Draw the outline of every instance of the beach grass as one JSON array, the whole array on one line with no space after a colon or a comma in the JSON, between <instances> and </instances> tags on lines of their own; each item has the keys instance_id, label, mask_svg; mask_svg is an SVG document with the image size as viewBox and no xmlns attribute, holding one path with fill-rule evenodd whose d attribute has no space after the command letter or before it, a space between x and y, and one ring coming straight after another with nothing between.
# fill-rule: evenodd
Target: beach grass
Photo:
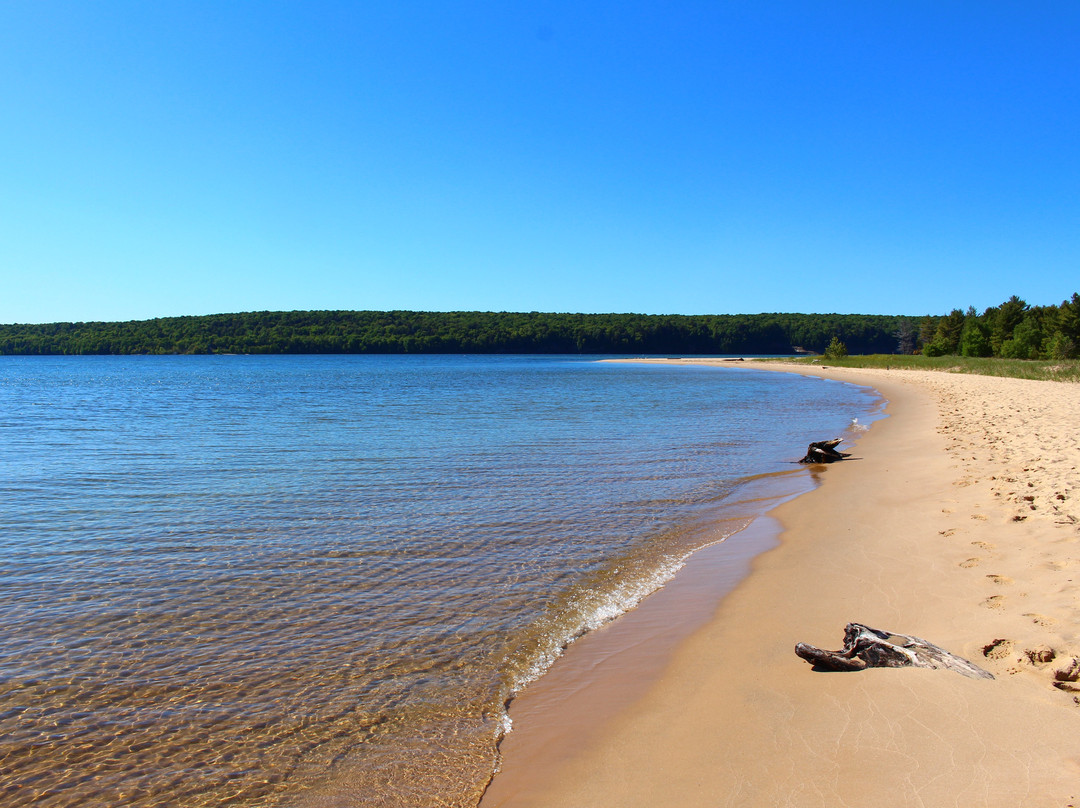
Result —
<instances>
[{"instance_id":1,"label":"beach grass","mask_svg":"<svg viewBox=\"0 0 1080 808\"><path fill-rule=\"evenodd\" d=\"M902 355L876 354L872 355L853 355L841 358L807 357L794 360L778 360L807 365L815 364L852 368L867 368L923 370L1039 380L1047 380L1067 382L1080 382L1080 360L1029 360L952 356L930 357L919 355Z\"/></svg>"}]
</instances>

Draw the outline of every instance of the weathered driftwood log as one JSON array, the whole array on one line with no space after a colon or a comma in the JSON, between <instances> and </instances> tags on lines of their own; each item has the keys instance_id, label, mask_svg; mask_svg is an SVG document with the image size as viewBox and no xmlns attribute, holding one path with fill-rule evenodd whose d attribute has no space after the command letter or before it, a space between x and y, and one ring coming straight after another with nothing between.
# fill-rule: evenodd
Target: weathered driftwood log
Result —
<instances>
[{"instance_id":1,"label":"weathered driftwood log","mask_svg":"<svg viewBox=\"0 0 1080 808\"><path fill-rule=\"evenodd\" d=\"M831 463L849 457L850 453L838 452L835 447L842 442L843 438L836 438L831 440L815 442L810 443L805 457L798 462L805 464L816 463Z\"/></svg>"},{"instance_id":2,"label":"weathered driftwood log","mask_svg":"<svg viewBox=\"0 0 1080 808\"><path fill-rule=\"evenodd\" d=\"M922 639L908 635L885 632L855 623L849 623L845 628L844 647L842 651L826 651L804 643L798 643L795 648L796 654L814 665L837 671L856 671L871 667L902 667L911 666L935 669L950 669L969 677L994 679L993 675L968 661Z\"/></svg>"}]
</instances>

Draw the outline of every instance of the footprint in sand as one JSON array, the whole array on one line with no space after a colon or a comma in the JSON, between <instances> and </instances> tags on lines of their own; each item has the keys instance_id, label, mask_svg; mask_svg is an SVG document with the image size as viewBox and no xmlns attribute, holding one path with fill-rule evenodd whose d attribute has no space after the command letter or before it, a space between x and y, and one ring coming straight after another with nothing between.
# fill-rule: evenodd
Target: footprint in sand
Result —
<instances>
[{"instance_id":1,"label":"footprint in sand","mask_svg":"<svg viewBox=\"0 0 1080 808\"><path fill-rule=\"evenodd\" d=\"M1056 682L1075 683L1080 679L1080 659L1074 657L1068 661L1064 667L1055 672L1055 678ZM1074 690L1079 689L1074 687Z\"/></svg>"},{"instance_id":2,"label":"footprint in sand","mask_svg":"<svg viewBox=\"0 0 1080 808\"><path fill-rule=\"evenodd\" d=\"M994 545L990 543L983 541L974 541L970 543L974 546L984 550L988 552L994 549Z\"/></svg>"},{"instance_id":3,"label":"footprint in sand","mask_svg":"<svg viewBox=\"0 0 1080 808\"><path fill-rule=\"evenodd\" d=\"M959 563L959 566L963 568L972 568L978 566L980 562L980 559L976 557L973 557Z\"/></svg>"},{"instance_id":4,"label":"footprint in sand","mask_svg":"<svg viewBox=\"0 0 1080 808\"><path fill-rule=\"evenodd\" d=\"M956 529L952 528L943 531L939 531L939 534L945 537L950 537L956 533Z\"/></svg>"},{"instance_id":5,"label":"footprint in sand","mask_svg":"<svg viewBox=\"0 0 1080 808\"><path fill-rule=\"evenodd\" d=\"M1000 595L995 595L984 600L981 605L987 608L994 609L1003 609L1004 607L1005 597Z\"/></svg>"},{"instance_id":6,"label":"footprint in sand","mask_svg":"<svg viewBox=\"0 0 1080 808\"><path fill-rule=\"evenodd\" d=\"M1037 625L1041 627L1048 628L1054 626L1057 621L1055 618L1036 613L1028 613L1023 615L1023 616L1032 620Z\"/></svg>"},{"instance_id":7,"label":"footprint in sand","mask_svg":"<svg viewBox=\"0 0 1080 808\"><path fill-rule=\"evenodd\" d=\"M1048 646L1043 645L1033 649L1026 650L1024 653L1030 662L1034 665L1044 665L1053 661L1057 656L1056 651Z\"/></svg>"},{"instance_id":8,"label":"footprint in sand","mask_svg":"<svg viewBox=\"0 0 1080 808\"><path fill-rule=\"evenodd\" d=\"M1005 585L1013 584L1013 579L1007 576L995 574L989 574L985 576L996 584Z\"/></svg>"},{"instance_id":9,"label":"footprint in sand","mask_svg":"<svg viewBox=\"0 0 1080 808\"><path fill-rule=\"evenodd\" d=\"M1014 647L1013 641L1008 639L995 639L993 642L983 648L983 653L986 658L995 660L1004 659L1008 657L1012 654Z\"/></svg>"},{"instance_id":10,"label":"footprint in sand","mask_svg":"<svg viewBox=\"0 0 1080 808\"><path fill-rule=\"evenodd\" d=\"M972 514L970 519L981 521L987 521L987 516L980 514Z\"/></svg>"}]
</instances>

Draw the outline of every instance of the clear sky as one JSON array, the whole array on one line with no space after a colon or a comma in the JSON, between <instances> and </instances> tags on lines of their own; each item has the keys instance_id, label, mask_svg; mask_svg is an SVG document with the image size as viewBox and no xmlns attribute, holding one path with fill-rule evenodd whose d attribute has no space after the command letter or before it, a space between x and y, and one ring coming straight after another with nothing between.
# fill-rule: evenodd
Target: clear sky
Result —
<instances>
[{"instance_id":1,"label":"clear sky","mask_svg":"<svg viewBox=\"0 0 1080 808\"><path fill-rule=\"evenodd\" d=\"M998 304L1014 293L1034 304L1055 304L1080 289L1080 2L910 1L793 2L495 1L153 0L0 0L0 323L109 320L256 310L381 309L679 313L836 312L921 314Z\"/></svg>"}]
</instances>

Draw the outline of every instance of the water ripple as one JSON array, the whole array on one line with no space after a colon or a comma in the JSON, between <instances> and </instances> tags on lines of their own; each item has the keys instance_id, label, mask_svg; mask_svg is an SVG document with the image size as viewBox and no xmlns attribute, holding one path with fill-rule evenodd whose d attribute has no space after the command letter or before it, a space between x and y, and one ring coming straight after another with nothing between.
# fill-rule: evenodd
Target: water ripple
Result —
<instances>
[{"instance_id":1,"label":"water ripple","mask_svg":"<svg viewBox=\"0 0 1080 808\"><path fill-rule=\"evenodd\" d=\"M710 520L752 474L802 474L790 465L809 433L831 435L866 410L870 397L843 385L780 375L604 365L556 358L470 357L0 357L0 621L0 798L5 806L266 806L345 798L354 805L470 805L490 772L508 693L539 672L579 633L631 606L672 573L689 551L717 539Z\"/></svg>"}]
</instances>

